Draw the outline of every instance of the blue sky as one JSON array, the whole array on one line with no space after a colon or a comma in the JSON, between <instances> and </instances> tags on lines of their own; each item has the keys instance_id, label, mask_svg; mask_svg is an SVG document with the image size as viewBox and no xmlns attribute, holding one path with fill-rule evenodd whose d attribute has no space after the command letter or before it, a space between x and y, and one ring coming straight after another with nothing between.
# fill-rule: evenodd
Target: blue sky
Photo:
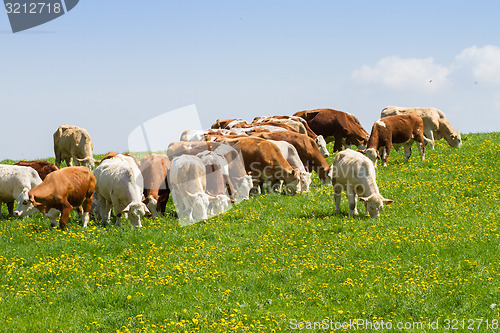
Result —
<instances>
[{"instance_id":1,"label":"blue sky","mask_svg":"<svg viewBox=\"0 0 500 333\"><path fill-rule=\"evenodd\" d=\"M12 34L6 13L0 13L0 109L3 125L0 134L0 159L32 159L53 156L52 133L63 123L78 125L87 129L93 138L95 153L128 150L128 136L139 125L166 112L192 104L196 106L203 127L208 127L218 118L242 118L250 120L259 115L290 114L302 110L327 107L349 112L357 116L368 132L384 106L434 106L444 111L454 128L465 133L500 130L500 38L498 21L500 2L496 1L267 1L157 1L139 2L82 0L71 12L51 22L24 32ZM184 129L192 128L190 119L186 119Z\"/></svg>"}]
</instances>

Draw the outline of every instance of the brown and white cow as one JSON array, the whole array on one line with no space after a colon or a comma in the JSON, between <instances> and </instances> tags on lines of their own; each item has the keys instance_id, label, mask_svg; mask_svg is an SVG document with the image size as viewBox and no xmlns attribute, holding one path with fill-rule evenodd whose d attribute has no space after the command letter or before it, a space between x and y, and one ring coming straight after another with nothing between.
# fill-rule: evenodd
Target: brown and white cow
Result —
<instances>
[{"instance_id":1,"label":"brown and white cow","mask_svg":"<svg viewBox=\"0 0 500 333\"><path fill-rule=\"evenodd\" d=\"M369 135L366 130L362 127L358 119L351 114L341 111L330 109L314 109L316 110L301 111L294 114L294 116L298 116L306 120L310 128L318 135L322 135L328 143L335 140L333 152L342 150L342 146L349 146L354 145L358 147L358 149L364 149L369 137Z\"/></svg>"},{"instance_id":2,"label":"brown and white cow","mask_svg":"<svg viewBox=\"0 0 500 333\"><path fill-rule=\"evenodd\" d=\"M461 136L459 131L455 131L446 118L445 114L441 110L434 108L412 108L392 106L388 106L381 111L381 118L393 115L415 114L423 120L424 130L424 136L428 139L432 149L434 149L435 144L435 140L439 140L443 138L448 142L451 147L461 148L462 144Z\"/></svg>"},{"instance_id":3,"label":"brown and white cow","mask_svg":"<svg viewBox=\"0 0 500 333\"><path fill-rule=\"evenodd\" d=\"M321 153L315 141L306 135L290 132L274 132L270 133L256 133L254 136L268 140L285 141L291 144L295 147L300 158L306 170L310 172L315 171L324 185L331 185L332 179L332 172L331 167L327 162L325 158Z\"/></svg>"},{"instance_id":4,"label":"brown and white cow","mask_svg":"<svg viewBox=\"0 0 500 333\"><path fill-rule=\"evenodd\" d=\"M54 142L55 164L59 169L62 161L66 162L67 166L72 166L73 162L77 166L81 165L86 166L90 169L93 170L95 166L95 161L93 157L93 145L90 136L86 130L77 126L67 125L61 125L53 135Z\"/></svg>"},{"instance_id":5,"label":"brown and white cow","mask_svg":"<svg viewBox=\"0 0 500 333\"><path fill-rule=\"evenodd\" d=\"M154 218L159 214L164 214L167 202L169 198L170 192L168 185L167 175L170 169L171 163L167 155L163 154L157 154L153 153L142 158L140 162L140 168L143 178L145 203Z\"/></svg>"},{"instance_id":6,"label":"brown and white cow","mask_svg":"<svg viewBox=\"0 0 500 333\"><path fill-rule=\"evenodd\" d=\"M398 115L385 117L375 122L367 145L366 155L375 165L377 157L381 157L384 166L386 166L390 151L393 146L397 147L403 145L405 153L405 162L407 162L411 155L411 146L415 140L419 148L422 162L425 158L425 151L424 142L426 139L423 134L423 122L421 118L412 114L406 115Z\"/></svg>"},{"instance_id":7,"label":"brown and white cow","mask_svg":"<svg viewBox=\"0 0 500 333\"><path fill-rule=\"evenodd\" d=\"M92 205L93 194L96 183L96 179L88 167L81 166L69 167L48 174L43 182L30 190L25 189L22 194L22 199L18 203L14 216L25 216L30 214L33 210L37 209L49 218L52 227L56 227L57 223L56 218L61 214L59 223L59 227L64 230L67 229L67 221L73 208L76 208L80 215L84 227L86 227L89 220L89 215Z\"/></svg>"},{"instance_id":8,"label":"brown and white cow","mask_svg":"<svg viewBox=\"0 0 500 333\"><path fill-rule=\"evenodd\" d=\"M36 170L42 181L43 180L44 180L47 175L52 172L60 169L55 165L49 162L43 160L27 161L22 160L14 164L14 165L23 166L27 166L32 168Z\"/></svg>"}]
</instances>

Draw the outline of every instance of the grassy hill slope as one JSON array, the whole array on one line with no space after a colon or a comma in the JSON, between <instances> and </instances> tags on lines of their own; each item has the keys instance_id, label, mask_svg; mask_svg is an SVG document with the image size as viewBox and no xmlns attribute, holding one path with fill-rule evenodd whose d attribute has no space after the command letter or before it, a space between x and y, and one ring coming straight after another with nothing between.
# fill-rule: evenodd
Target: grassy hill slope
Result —
<instances>
[{"instance_id":1,"label":"grassy hill slope","mask_svg":"<svg viewBox=\"0 0 500 333\"><path fill-rule=\"evenodd\" d=\"M433 152L428 149L425 163L420 162L417 150L407 164L403 164L403 153L392 151L387 168L377 168L378 184L383 195L396 201L383 209L380 219L373 220L364 215L364 207L360 207L360 216L349 219L346 197L342 197L342 213L336 216L332 187L313 187L310 194L291 196L267 195L254 198L213 219L187 227L179 227L171 202L167 207L168 216L157 219L145 219L141 230L132 230L126 220L122 222L123 227L102 227L94 220L86 230L80 226L75 211L68 223L69 231L49 230L49 221L39 213L23 220L13 218L0 221L0 330L15 332L51 331L55 332L198 331L206 332L290 330L300 322L317 322L327 319L334 323L360 319L372 322L391 322L395 329L397 322L430 322L438 320L443 329L447 319L458 319L460 329L470 319L498 320L500 297L500 176L500 133L466 134L463 149L452 149L442 140Z\"/></svg>"}]
</instances>

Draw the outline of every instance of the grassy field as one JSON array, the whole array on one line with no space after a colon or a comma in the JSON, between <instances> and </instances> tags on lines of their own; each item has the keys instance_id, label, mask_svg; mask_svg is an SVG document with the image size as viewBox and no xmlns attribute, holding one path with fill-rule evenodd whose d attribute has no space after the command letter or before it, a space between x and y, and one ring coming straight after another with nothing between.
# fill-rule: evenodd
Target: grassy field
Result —
<instances>
[{"instance_id":1,"label":"grassy field","mask_svg":"<svg viewBox=\"0 0 500 333\"><path fill-rule=\"evenodd\" d=\"M373 220L364 215L364 207L360 207L360 217L348 218L347 198L342 197L342 213L336 216L332 188L315 186L309 194L291 196L267 195L254 198L215 218L186 227L179 227L172 204L167 205L167 217L143 220L143 229L132 230L127 220L120 227L104 227L92 219L87 230L81 227L74 211L68 224L69 231L50 230L48 219L38 213L26 219L8 218L0 222L0 331L7 332L258 332L291 331L297 327L314 327L314 322L332 323L365 320L365 325L390 323L396 332L398 323L406 323L407 332L446 331L446 325L464 332L473 321L475 331L486 332L486 322L499 329L500 305L500 151L500 133L466 134L462 149L452 149L442 140L433 151L427 150L426 162L421 163L416 151L408 164L403 164L403 151L391 153L388 168L377 168L379 188L385 197L396 201L383 209L380 219ZM438 330L432 330L428 324L438 321ZM310 331L329 331L325 325ZM1 210L6 217L6 206Z\"/></svg>"}]
</instances>

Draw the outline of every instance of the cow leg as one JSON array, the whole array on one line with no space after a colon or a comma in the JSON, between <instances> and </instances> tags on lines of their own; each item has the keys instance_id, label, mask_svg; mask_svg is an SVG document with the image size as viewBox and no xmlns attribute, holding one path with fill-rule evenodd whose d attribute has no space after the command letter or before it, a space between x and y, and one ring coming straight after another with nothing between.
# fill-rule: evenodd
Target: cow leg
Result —
<instances>
[{"instance_id":1,"label":"cow leg","mask_svg":"<svg viewBox=\"0 0 500 333\"><path fill-rule=\"evenodd\" d=\"M333 150L334 152L341 151L342 149L342 138L340 137L335 137L334 140L335 140Z\"/></svg>"},{"instance_id":2,"label":"cow leg","mask_svg":"<svg viewBox=\"0 0 500 333\"><path fill-rule=\"evenodd\" d=\"M383 165L384 167L387 166L388 158L389 158L390 150L392 146L391 144L387 144L386 149L385 147L384 157L382 159Z\"/></svg>"},{"instance_id":3,"label":"cow leg","mask_svg":"<svg viewBox=\"0 0 500 333\"><path fill-rule=\"evenodd\" d=\"M106 200L105 198L100 195L97 195L98 209L99 207L99 213L101 217L103 226L106 226L109 222L111 216L111 212L112 208L111 203Z\"/></svg>"},{"instance_id":4,"label":"cow leg","mask_svg":"<svg viewBox=\"0 0 500 333\"><path fill-rule=\"evenodd\" d=\"M67 230L67 222L69 218L71 211L73 208L69 202L65 202L61 212L61 216L59 222L59 226L61 230Z\"/></svg>"},{"instance_id":5,"label":"cow leg","mask_svg":"<svg viewBox=\"0 0 500 333\"><path fill-rule=\"evenodd\" d=\"M356 197L356 193L355 193L353 188L351 185L347 185L346 193L349 205L349 216L351 217L354 215L358 215Z\"/></svg>"},{"instance_id":6,"label":"cow leg","mask_svg":"<svg viewBox=\"0 0 500 333\"><path fill-rule=\"evenodd\" d=\"M339 214L340 212L340 208L341 198L343 190L343 185L339 184L335 184L333 187L334 192L334 196L336 208L336 214Z\"/></svg>"},{"instance_id":7,"label":"cow leg","mask_svg":"<svg viewBox=\"0 0 500 333\"><path fill-rule=\"evenodd\" d=\"M14 201L10 201L6 203L8 211L8 216L13 216L14 208ZM1 210L1 206L0 208Z\"/></svg>"},{"instance_id":8,"label":"cow leg","mask_svg":"<svg viewBox=\"0 0 500 333\"><path fill-rule=\"evenodd\" d=\"M417 143L418 148L419 148L421 159L422 163L425 159L425 147L424 143Z\"/></svg>"},{"instance_id":9,"label":"cow leg","mask_svg":"<svg viewBox=\"0 0 500 333\"><path fill-rule=\"evenodd\" d=\"M409 144L405 144L404 147L405 160L404 161L405 163L408 162L409 158L411 157L412 151L411 146L413 145Z\"/></svg>"},{"instance_id":10,"label":"cow leg","mask_svg":"<svg viewBox=\"0 0 500 333\"><path fill-rule=\"evenodd\" d=\"M57 218L59 217L60 213L61 212L53 208L52 208L44 215L49 219L52 228L56 228L57 226Z\"/></svg>"},{"instance_id":11,"label":"cow leg","mask_svg":"<svg viewBox=\"0 0 500 333\"><path fill-rule=\"evenodd\" d=\"M436 149L435 148L435 142L434 135L432 129L427 129L427 131L424 127L424 133L425 137L430 140L429 144L430 144L432 150ZM423 143L424 145L428 142L426 140L422 140L424 141Z\"/></svg>"}]
</instances>

